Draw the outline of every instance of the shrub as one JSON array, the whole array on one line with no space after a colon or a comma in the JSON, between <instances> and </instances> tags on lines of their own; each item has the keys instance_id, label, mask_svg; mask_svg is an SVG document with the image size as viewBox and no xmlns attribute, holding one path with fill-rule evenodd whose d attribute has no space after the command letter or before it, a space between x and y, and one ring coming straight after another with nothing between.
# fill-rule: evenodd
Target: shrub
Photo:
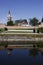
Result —
<instances>
[{"instance_id":1,"label":"shrub","mask_svg":"<svg viewBox=\"0 0 43 65\"><path fill-rule=\"evenodd\" d=\"M0 32L4 31L2 30L4 29L0 28Z\"/></svg>"},{"instance_id":2,"label":"shrub","mask_svg":"<svg viewBox=\"0 0 43 65\"><path fill-rule=\"evenodd\" d=\"M5 28L3 29L6 31L9 29Z\"/></svg>"},{"instance_id":3,"label":"shrub","mask_svg":"<svg viewBox=\"0 0 43 65\"><path fill-rule=\"evenodd\" d=\"M7 24L7 26L13 26L13 24L14 26L13 21L8 21Z\"/></svg>"},{"instance_id":4,"label":"shrub","mask_svg":"<svg viewBox=\"0 0 43 65\"><path fill-rule=\"evenodd\" d=\"M1 28L0 30L1 32Z\"/></svg>"}]
</instances>

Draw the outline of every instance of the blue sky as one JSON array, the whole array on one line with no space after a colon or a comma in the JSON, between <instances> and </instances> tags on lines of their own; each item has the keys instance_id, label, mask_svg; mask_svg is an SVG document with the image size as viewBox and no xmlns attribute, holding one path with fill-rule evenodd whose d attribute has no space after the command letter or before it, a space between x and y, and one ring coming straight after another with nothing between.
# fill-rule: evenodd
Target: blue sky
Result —
<instances>
[{"instance_id":1,"label":"blue sky","mask_svg":"<svg viewBox=\"0 0 43 65\"><path fill-rule=\"evenodd\" d=\"M0 0L0 23L6 23L7 21L7 17L9 9L11 11L12 19L12 20L21 19L25 19L29 20L29 18L31 18L35 17L39 19L40 21L43 16L43 0Z\"/></svg>"}]
</instances>

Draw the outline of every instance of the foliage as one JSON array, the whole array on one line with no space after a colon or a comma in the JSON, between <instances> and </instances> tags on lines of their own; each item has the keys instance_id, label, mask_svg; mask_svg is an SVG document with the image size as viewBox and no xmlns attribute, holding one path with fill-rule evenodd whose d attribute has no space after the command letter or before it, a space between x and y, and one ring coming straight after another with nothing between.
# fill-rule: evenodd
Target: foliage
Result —
<instances>
[{"instance_id":1,"label":"foliage","mask_svg":"<svg viewBox=\"0 0 43 65\"><path fill-rule=\"evenodd\" d=\"M29 24L33 26L37 25L38 24L38 20L35 16L32 20L31 18Z\"/></svg>"},{"instance_id":2,"label":"foliage","mask_svg":"<svg viewBox=\"0 0 43 65\"><path fill-rule=\"evenodd\" d=\"M0 32L3 32L5 30L1 28L0 27Z\"/></svg>"},{"instance_id":3,"label":"foliage","mask_svg":"<svg viewBox=\"0 0 43 65\"><path fill-rule=\"evenodd\" d=\"M14 26L13 21L8 21L7 24L7 26L13 26L13 24Z\"/></svg>"},{"instance_id":4,"label":"foliage","mask_svg":"<svg viewBox=\"0 0 43 65\"><path fill-rule=\"evenodd\" d=\"M43 33L43 27L39 28L38 27L39 32Z\"/></svg>"},{"instance_id":5,"label":"foliage","mask_svg":"<svg viewBox=\"0 0 43 65\"><path fill-rule=\"evenodd\" d=\"M43 28L41 26L41 31L43 34Z\"/></svg>"},{"instance_id":6,"label":"foliage","mask_svg":"<svg viewBox=\"0 0 43 65\"><path fill-rule=\"evenodd\" d=\"M3 29L6 31L9 29L5 28Z\"/></svg>"},{"instance_id":7,"label":"foliage","mask_svg":"<svg viewBox=\"0 0 43 65\"><path fill-rule=\"evenodd\" d=\"M43 18L42 17L41 22L43 22Z\"/></svg>"},{"instance_id":8,"label":"foliage","mask_svg":"<svg viewBox=\"0 0 43 65\"><path fill-rule=\"evenodd\" d=\"M41 32L42 34L43 32L43 27L37 29L37 33Z\"/></svg>"}]
</instances>

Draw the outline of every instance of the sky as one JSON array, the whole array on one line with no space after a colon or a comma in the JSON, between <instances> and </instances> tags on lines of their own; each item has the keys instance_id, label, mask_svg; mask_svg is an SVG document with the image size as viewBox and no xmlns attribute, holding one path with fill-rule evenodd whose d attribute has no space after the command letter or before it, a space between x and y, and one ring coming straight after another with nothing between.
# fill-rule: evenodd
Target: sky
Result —
<instances>
[{"instance_id":1,"label":"sky","mask_svg":"<svg viewBox=\"0 0 43 65\"><path fill-rule=\"evenodd\" d=\"M29 22L29 19L35 17L39 19L37 20L41 20L41 19L43 16L43 0L0 0L0 23L6 23L7 22L7 18L9 10L11 11L12 19L14 21L18 19L27 19Z\"/></svg>"}]
</instances>

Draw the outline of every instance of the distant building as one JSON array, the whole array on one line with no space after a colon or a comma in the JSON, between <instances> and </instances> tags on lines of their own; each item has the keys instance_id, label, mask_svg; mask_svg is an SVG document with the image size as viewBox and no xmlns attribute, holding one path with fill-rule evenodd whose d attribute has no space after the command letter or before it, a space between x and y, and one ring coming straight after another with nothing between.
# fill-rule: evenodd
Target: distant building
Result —
<instances>
[{"instance_id":1,"label":"distant building","mask_svg":"<svg viewBox=\"0 0 43 65\"><path fill-rule=\"evenodd\" d=\"M8 21L12 21L12 18L10 10L9 10L7 18Z\"/></svg>"},{"instance_id":2,"label":"distant building","mask_svg":"<svg viewBox=\"0 0 43 65\"><path fill-rule=\"evenodd\" d=\"M16 24L19 26L26 25L28 24L27 20L25 19L21 20L16 20L15 23Z\"/></svg>"}]
</instances>

